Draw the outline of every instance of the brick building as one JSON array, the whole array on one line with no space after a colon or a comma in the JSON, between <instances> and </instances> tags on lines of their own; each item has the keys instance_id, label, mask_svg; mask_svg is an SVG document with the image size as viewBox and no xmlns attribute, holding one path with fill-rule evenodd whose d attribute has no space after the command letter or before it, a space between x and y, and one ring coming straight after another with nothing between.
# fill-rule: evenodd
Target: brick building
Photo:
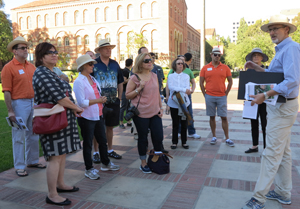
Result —
<instances>
[{"instance_id":1,"label":"brick building","mask_svg":"<svg viewBox=\"0 0 300 209\"><path fill-rule=\"evenodd\" d=\"M149 50L158 54L159 61L162 65L166 65L179 54L184 54L190 50L195 55L194 68L200 69L200 61L199 57L200 45L200 33L187 23L187 8L185 0L82 0L38 0L12 9L11 14L14 38L19 35L24 36L27 41L31 42L33 47L30 51L29 59L33 62L34 56L34 48L40 42L47 41L55 45L60 52L65 52L66 56L70 56L70 68L76 68L75 60L79 55L83 54L88 50L94 51L99 40L105 38L109 38L112 44L118 45L112 52L112 58L120 62L121 66L124 66L124 60L129 57L135 57L138 52L128 49L128 37L132 36L133 32L144 35L148 42L146 46ZM193 34L194 40L189 38L187 34Z\"/></svg>"}]
</instances>

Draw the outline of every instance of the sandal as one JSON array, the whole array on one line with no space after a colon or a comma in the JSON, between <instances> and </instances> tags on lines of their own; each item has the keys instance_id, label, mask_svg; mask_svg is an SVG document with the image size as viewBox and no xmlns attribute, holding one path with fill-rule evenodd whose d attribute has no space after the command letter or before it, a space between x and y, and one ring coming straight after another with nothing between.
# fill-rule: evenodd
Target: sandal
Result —
<instances>
[{"instance_id":1,"label":"sandal","mask_svg":"<svg viewBox=\"0 0 300 209\"><path fill-rule=\"evenodd\" d=\"M183 143L182 147L185 149L189 149L189 145L184 144L186 145L184 145Z\"/></svg>"},{"instance_id":2,"label":"sandal","mask_svg":"<svg viewBox=\"0 0 300 209\"><path fill-rule=\"evenodd\" d=\"M47 166L40 163L36 163L38 164L27 165L28 168L38 168L42 169L47 168L45 167Z\"/></svg>"},{"instance_id":3,"label":"sandal","mask_svg":"<svg viewBox=\"0 0 300 209\"><path fill-rule=\"evenodd\" d=\"M28 172L27 174L26 170L22 169L19 169L15 171L16 173L19 177L23 177L28 176Z\"/></svg>"},{"instance_id":4,"label":"sandal","mask_svg":"<svg viewBox=\"0 0 300 209\"><path fill-rule=\"evenodd\" d=\"M171 149L176 149L177 147L177 145L171 145L171 147L170 145Z\"/></svg>"}]
</instances>

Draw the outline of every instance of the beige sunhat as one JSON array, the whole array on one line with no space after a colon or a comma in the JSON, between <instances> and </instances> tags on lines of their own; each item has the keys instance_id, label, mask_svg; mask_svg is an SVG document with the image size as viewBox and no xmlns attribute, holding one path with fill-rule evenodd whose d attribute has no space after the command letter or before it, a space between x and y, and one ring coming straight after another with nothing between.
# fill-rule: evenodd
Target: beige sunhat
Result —
<instances>
[{"instance_id":1,"label":"beige sunhat","mask_svg":"<svg viewBox=\"0 0 300 209\"><path fill-rule=\"evenodd\" d=\"M261 49L257 47L257 48L252 49L252 51L247 55L245 59L246 59L246 61L252 60L252 57L253 53L259 53L261 54L263 58L262 62L265 62L269 60L267 59L269 59L267 55L263 53Z\"/></svg>"},{"instance_id":2,"label":"beige sunhat","mask_svg":"<svg viewBox=\"0 0 300 209\"><path fill-rule=\"evenodd\" d=\"M211 54L222 54L220 49L218 48L220 47L214 47L212 50Z\"/></svg>"},{"instance_id":3,"label":"beige sunhat","mask_svg":"<svg viewBox=\"0 0 300 209\"><path fill-rule=\"evenodd\" d=\"M25 39L21 36L20 36L16 38L7 45L7 47L8 51L12 52L14 50L11 48L17 44L26 44L28 47L29 43L30 42L25 41Z\"/></svg>"},{"instance_id":4,"label":"beige sunhat","mask_svg":"<svg viewBox=\"0 0 300 209\"><path fill-rule=\"evenodd\" d=\"M116 45L111 45L109 41L109 39L103 39L99 41L98 46L94 51L97 53L99 53L99 51L98 50L103 47L111 46L112 49L115 48Z\"/></svg>"},{"instance_id":5,"label":"beige sunhat","mask_svg":"<svg viewBox=\"0 0 300 209\"><path fill-rule=\"evenodd\" d=\"M280 24L288 26L290 29L289 33L291 34L292 33L296 31L297 29L298 28L294 25L290 23L289 22L287 17L282 15L275 15L270 17L269 23L261 26L261 30L265 32L268 32L269 28L269 26L276 24Z\"/></svg>"},{"instance_id":6,"label":"beige sunhat","mask_svg":"<svg viewBox=\"0 0 300 209\"><path fill-rule=\"evenodd\" d=\"M98 63L93 59L87 54L86 54L84 55L83 55L77 58L76 61L78 68L77 66L77 70L82 66L87 63L92 62L95 64Z\"/></svg>"}]
</instances>

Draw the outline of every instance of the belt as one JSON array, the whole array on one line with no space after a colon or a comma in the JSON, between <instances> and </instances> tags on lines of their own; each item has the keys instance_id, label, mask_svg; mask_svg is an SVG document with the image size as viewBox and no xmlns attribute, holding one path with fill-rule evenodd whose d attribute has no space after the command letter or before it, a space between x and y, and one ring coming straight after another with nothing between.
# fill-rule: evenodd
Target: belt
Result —
<instances>
[{"instance_id":1,"label":"belt","mask_svg":"<svg viewBox=\"0 0 300 209\"><path fill-rule=\"evenodd\" d=\"M293 100L298 98L296 97L294 98L287 98L288 101Z\"/></svg>"}]
</instances>

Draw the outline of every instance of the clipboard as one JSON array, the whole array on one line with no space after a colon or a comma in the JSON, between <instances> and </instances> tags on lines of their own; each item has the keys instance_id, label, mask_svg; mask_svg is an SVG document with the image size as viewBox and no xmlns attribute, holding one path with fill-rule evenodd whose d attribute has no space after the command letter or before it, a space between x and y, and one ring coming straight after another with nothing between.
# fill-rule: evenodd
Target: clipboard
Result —
<instances>
[{"instance_id":1,"label":"clipboard","mask_svg":"<svg viewBox=\"0 0 300 209\"><path fill-rule=\"evenodd\" d=\"M264 84L270 83L274 83L278 84L282 82L284 79L284 73L266 72L257 72L254 70L250 70L246 71L240 71L239 82L238 94L238 98L237 99L241 100L245 100L244 95L245 97L245 84L249 82L258 83L266 83ZM286 103L286 98L280 95L279 94L277 102L282 103Z\"/></svg>"}]
</instances>

